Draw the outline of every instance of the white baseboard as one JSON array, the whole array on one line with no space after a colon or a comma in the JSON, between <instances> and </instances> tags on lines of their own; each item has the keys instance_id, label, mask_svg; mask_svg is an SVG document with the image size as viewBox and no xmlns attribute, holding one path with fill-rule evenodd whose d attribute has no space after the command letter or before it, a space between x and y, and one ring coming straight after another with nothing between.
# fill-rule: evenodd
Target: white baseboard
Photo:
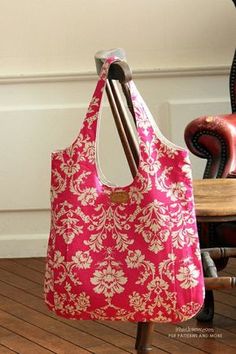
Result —
<instances>
[{"instance_id":1,"label":"white baseboard","mask_svg":"<svg viewBox=\"0 0 236 354\"><path fill-rule=\"evenodd\" d=\"M0 258L15 258L45 257L46 255L47 246L48 238L48 234L44 234L24 235L14 234L16 235L4 235L0 236Z\"/></svg>"}]
</instances>

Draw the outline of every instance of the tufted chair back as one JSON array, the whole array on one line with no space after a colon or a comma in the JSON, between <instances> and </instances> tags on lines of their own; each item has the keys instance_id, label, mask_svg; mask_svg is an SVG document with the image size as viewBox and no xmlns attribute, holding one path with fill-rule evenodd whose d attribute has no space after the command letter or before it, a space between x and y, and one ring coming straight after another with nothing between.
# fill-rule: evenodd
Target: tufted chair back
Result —
<instances>
[{"instance_id":1,"label":"tufted chair back","mask_svg":"<svg viewBox=\"0 0 236 354\"><path fill-rule=\"evenodd\" d=\"M206 166L204 172L203 178L236 178L236 52L235 50L233 61L230 72L230 78L229 83L232 114L219 115L215 116L203 116L196 119L189 123L185 130L185 141L190 151L197 156L207 160ZM236 246L236 222L229 222L227 223L199 224L199 234L201 247L228 246Z\"/></svg>"},{"instance_id":2,"label":"tufted chair back","mask_svg":"<svg viewBox=\"0 0 236 354\"><path fill-rule=\"evenodd\" d=\"M236 50L235 52L230 73L230 97L232 110L232 114L219 115L215 116L202 116L190 122L185 129L185 141L189 149L194 155L207 160L203 178L224 178L230 176L234 176L236 169Z\"/></svg>"}]
</instances>

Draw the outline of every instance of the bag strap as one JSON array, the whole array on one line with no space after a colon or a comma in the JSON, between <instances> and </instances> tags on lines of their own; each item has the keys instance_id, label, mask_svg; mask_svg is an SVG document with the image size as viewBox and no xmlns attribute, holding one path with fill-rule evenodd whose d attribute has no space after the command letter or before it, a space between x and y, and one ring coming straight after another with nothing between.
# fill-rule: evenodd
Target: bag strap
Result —
<instances>
[{"instance_id":1,"label":"bag strap","mask_svg":"<svg viewBox=\"0 0 236 354\"><path fill-rule=\"evenodd\" d=\"M108 76L109 69L111 64L115 63L113 62L121 61L121 59L117 57L113 56L109 57L105 60L103 65L100 71L99 78L88 108L87 113L84 120L82 129L83 133L86 133L86 135L89 135L91 140L94 141L96 140L96 135L98 119L105 87L106 87L106 83Z\"/></svg>"},{"instance_id":2,"label":"bag strap","mask_svg":"<svg viewBox=\"0 0 236 354\"><path fill-rule=\"evenodd\" d=\"M148 152L148 148L145 148L145 145L149 145L153 139L159 140L165 145L175 150L185 150L182 148L178 147L167 140L162 134L158 128L150 112L138 91L133 81L132 80L127 83L129 88L133 105L137 128L138 141L140 154L140 160L146 160L152 152ZM121 59L113 56L106 59L101 69L100 75L86 115L80 132L84 137L88 137L91 142L96 142L97 128L100 109L109 70L111 64L117 61L121 61ZM79 135L73 144L77 144L80 139Z\"/></svg>"},{"instance_id":3,"label":"bag strap","mask_svg":"<svg viewBox=\"0 0 236 354\"><path fill-rule=\"evenodd\" d=\"M89 136L91 141L95 141L96 139L97 126L104 90L108 76L109 69L111 64L118 61L121 61L121 59L113 56L106 59L101 69L98 81L91 100L88 109L87 113L83 122L82 128L80 132L85 136ZM150 128L151 130L151 124L145 112L145 108L142 103L139 99L140 96L137 89L132 80L128 82L128 84L134 109L135 116L137 125L138 135L139 137L144 134L144 141L147 137L147 129Z\"/></svg>"}]
</instances>

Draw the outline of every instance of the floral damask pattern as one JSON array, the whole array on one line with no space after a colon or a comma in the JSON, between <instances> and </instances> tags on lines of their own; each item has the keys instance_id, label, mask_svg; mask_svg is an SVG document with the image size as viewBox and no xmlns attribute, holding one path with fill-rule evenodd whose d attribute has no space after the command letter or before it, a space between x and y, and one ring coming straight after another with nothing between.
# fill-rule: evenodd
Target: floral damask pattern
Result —
<instances>
[{"instance_id":1,"label":"floral damask pattern","mask_svg":"<svg viewBox=\"0 0 236 354\"><path fill-rule=\"evenodd\" d=\"M142 102L133 82L128 83L136 116L139 141L140 162L136 176L130 186L120 187L102 184L97 174L95 146L97 123L108 70L114 58L106 61L101 71L100 78L78 137L70 147L52 154L51 205L51 229L48 246L48 253L45 277L45 300L49 308L62 317L77 319L138 321L176 322L186 320L192 317L200 310L204 296L202 271L193 199L191 173L187 151L173 146L155 132L148 118L150 113ZM122 194L123 198L113 198Z\"/></svg>"},{"instance_id":2,"label":"floral damask pattern","mask_svg":"<svg viewBox=\"0 0 236 354\"><path fill-rule=\"evenodd\" d=\"M138 268L143 262L145 258L145 257L140 250L136 250L132 251L128 251L128 253L126 259L125 258L128 267L131 268Z\"/></svg>"},{"instance_id":3,"label":"floral damask pattern","mask_svg":"<svg viewBox=\"0 0 236 354\"><path fill-rule=\"evenodd\" d=\"M75 255L76 256L72 256L72 260L76 266L77 265L80 269L85 269L90 268L91 262L92 264L92 259L89 253L89 251L83 251L85 252L79 251L77 251Z\"/></svg>"},{"instance_id":4,"label":"floral damask pattern","mask_svg":"<svg viewBox=\"0 0 236 354\"><path fill-rule=\"evenodd\" d=\"M181 287L186 289L188 288L192 288L198 284L199 272L199 271L194 264L190 264L189 266L184 266L180 267L177 276L176 274L177 281L178 279L181 283L180 284Z\"/></svg>"},{"instance_id":5,"label":"floral damask pattern","mask_svg":"<svg viewBox=\"0 0 236 354\"><path fill-rule=\"evenodd\" d=\"M109 264L106 268L101 271L97 270L94 273L92 278L91 279L91 283L96 286L94 287L94 291L99 294L103 293L105 297L112 297L116 293L121 293L125 290L124 289L123 285L127 283L127 277L124 276L124 272L121 270L117 270L111 267Z\"/></svg>"},{"instance_id":6,"label":"floral damask pattern","mask_svg":"<svg viewBox=\"0 0 236 354\"><path fill-rule=\"evenodd\" d=\"M165 243L170 235L170 231L169 229L172 224L171 218L168 212L168 207L163 203L161 203L156 200L152 201L154 202L148 204L145 208L142 209L142 214L138 218L138 222L135 226L135 231L142 234L143 238L149 245L148 249L152 251L156 254L164 249Z\"/></svg>"},{"instance_id":7,"label":"floral damask pattern","mask_svg":"<svg viewBox=\"0 0 236 354\"><path fill-rule=\"evenodd\" d=\"M76 212L72 209L73 205L65 201L65 202L61 203L56 206L54 211L53 214L53 223L55 228L55 232L63 238L65 243L67 244L71 244L75 236L83 233L83 226L78 224L79 218Z\"/></svg>"},{"instance_id":8,"label":"floral damask pattern","mask_svg":"<svg viewBox=\"0 0 236 354\"><path fill-rule=\"evenodd\" d=\"M84 244L88 246L95 252L100 252L104 247L104 239L105 241L110 234L112 238L116 243L115 248L122 251L126 250L128 246L132 244L135 241L127 236L127 232L130 228L129 224L127 223L128 215L124 214L124 208L121 204L115 207L109 207L106 211L103 205L99 204L98 207L94 208L97 214L90 218L90 224L88 228L91 233L89 239L84 241Z\"/></svg>"}]
</instances>

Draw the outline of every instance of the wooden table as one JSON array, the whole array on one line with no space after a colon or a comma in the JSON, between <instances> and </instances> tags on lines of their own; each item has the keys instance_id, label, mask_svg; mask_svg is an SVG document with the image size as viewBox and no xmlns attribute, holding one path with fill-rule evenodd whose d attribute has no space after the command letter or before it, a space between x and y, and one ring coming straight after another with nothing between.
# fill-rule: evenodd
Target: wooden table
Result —
<instances>
[{"instance_id":1,"label":"wooden table","mask_svg":"<svg viewBox=\"0 0 236 354\"><path fill-rule=\"evenodd\" d=\"M193 184L194 190L195 207L196 211L197 218L199 222L213 222L236 221L236 179L230 179L232 178L224 179L210 179L194 180Z\"/></svg>"},{"instance_id":2,"label":"wooden table","mask_svg":"<svg viewBox=\"0 0 236 354\"><path fill-rule=\"evenodd\" d=\"M195 207L197 219L198 222L205 222L209 223L216 222L221 222L236 221L236 179L212 179L194 180L193 184L194 190ZM236 257L236 248L206 248L201 250L202 260L205 277L206 294L204 306L202 310L197 317L199 321L212 321L214 314L214 304L213 289L232 288L236 286L236 277L218 277L217 270L214 261L223 261L225 267L229 257Z\"/></svg>"}]
</instances>

